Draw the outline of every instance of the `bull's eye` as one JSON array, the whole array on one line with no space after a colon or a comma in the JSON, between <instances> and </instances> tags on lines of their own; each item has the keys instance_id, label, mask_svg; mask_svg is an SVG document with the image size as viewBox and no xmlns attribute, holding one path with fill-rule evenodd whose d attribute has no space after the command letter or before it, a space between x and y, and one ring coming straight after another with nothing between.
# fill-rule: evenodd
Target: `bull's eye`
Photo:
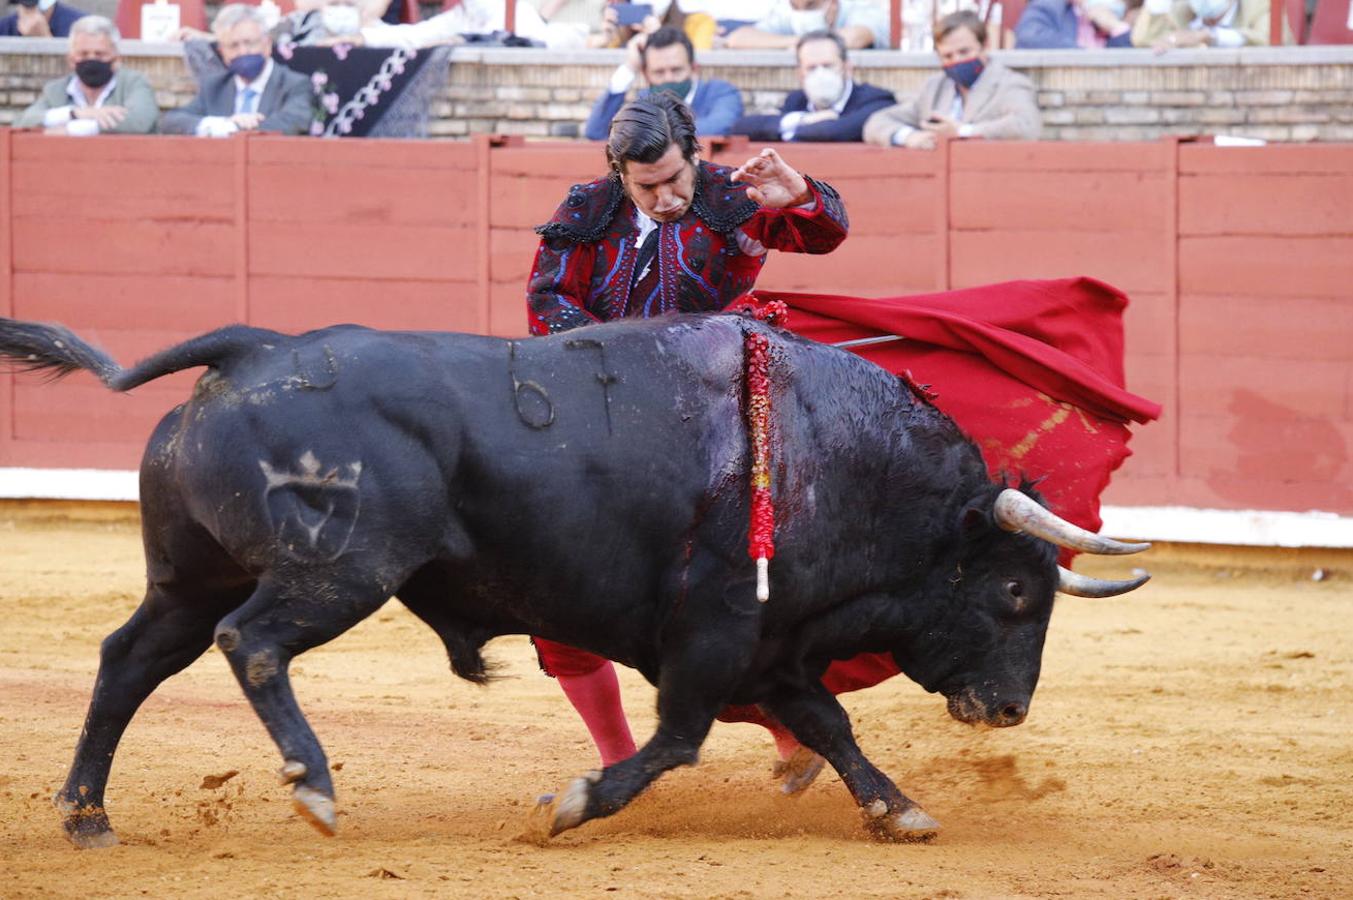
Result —
<instances>
[{"instance_id":1,"label":"bull's eye","mask_svg":"<svg viewBox=\"0 0 1353 900\"><path fill-rule=\"evenodd\" d=\"M1007 592L1011 598L1017 601L1023 599L1024 595L1024 589L1022 583L1016 580L1013 580L1006 583L1005 587Z\"/></svg>"}]
</instances>

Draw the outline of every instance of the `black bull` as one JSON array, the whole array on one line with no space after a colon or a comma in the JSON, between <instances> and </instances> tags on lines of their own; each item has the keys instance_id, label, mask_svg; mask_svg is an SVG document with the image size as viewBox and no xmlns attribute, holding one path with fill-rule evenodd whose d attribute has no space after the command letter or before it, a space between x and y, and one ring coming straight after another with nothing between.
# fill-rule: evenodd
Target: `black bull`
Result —
<instances>
[{"instance_id":1,"label":"black bull","mask_svg":"<svg viewBox=\"0 0 1353 900\"><path fill-rule=\"evenodd\" d=\"M86 368L119 392L183 368L207 366L190 399L160 421L143 456L140 484L148 589L141 607L102 644L100 669L69 777L56 799L71 838L82 847L115 843L102 802L118 738L146 696L216 642L281 753L298 811L327 834L336 822L328 761L289 688L292 657L338 636L396 596L441 637L458 676L486 681L482 644L499 634L528 633L575 645L636 668L658 688L659 728L635 757L575 781L537 815L540 830L552 834L618 810L665 770L694 762L716 715L727 704L759 703L836 768L878 837L930 838L938 825L860 753L844 711L819 680L830 660L890 651L910 679L945 696L956 719L998 725L1019 724L1034 692L1059 573L1053 544L1032 535L1045 511L1021 491L992 482L976 446L903 381L866 361L737 316L617 322L546 338L507 340L456 334L379 332L346 325L293 337L236 325L187 342L126 369L61 327L0 320L0 355L13 367L60 374ZM769 603L756 600L755 565L747 556L749 473L744 337L755 330L771 340L776 528ZM1079 531L1080 546L1109 553L1140 550ZM1134 588L1138 581L1100 583L1100 595Z\"/></svg>"}]
</instances>

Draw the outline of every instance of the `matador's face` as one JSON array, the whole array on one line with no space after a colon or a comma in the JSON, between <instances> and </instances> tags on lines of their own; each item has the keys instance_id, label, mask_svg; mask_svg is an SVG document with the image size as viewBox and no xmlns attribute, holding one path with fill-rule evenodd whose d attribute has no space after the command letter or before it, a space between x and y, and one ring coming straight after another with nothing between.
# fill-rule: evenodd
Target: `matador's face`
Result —
<instances>
[{"instance_id":1,"label":"matador's face","mask_svg":"<svg viewBox=\"0 0 1353 900\"><path fill-rule=\"evenodd\" d=\"M695 166L693 161L685 159L676 144L671 144L663 156L653 163L627 161L621 167L621 179L626 192L641 212L658 222L673 222L682 217L691 205L695 190Z\"/></svg>"}]
</instances>

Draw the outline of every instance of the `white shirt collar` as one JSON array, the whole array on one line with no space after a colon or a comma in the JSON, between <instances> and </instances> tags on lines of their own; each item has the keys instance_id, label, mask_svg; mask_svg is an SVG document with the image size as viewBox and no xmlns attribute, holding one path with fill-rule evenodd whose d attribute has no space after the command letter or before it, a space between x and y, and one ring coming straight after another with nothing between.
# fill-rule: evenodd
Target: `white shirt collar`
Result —
<instances>
[{"instance_id":1,"label":"white shirt collar","mask_svg":"<svg viewBox=\"0 0 1353 900\"><path fill-rule=\"evenodd\" d=\"M79 108L91 106L88 102L80 81L77 76L72 75L67 84L66 93L72 101L72 106ZM106 84L92 105L95 108L103 106L117 82L117 77L115 73L113 78Z\"/></svg>"}]
</instances>

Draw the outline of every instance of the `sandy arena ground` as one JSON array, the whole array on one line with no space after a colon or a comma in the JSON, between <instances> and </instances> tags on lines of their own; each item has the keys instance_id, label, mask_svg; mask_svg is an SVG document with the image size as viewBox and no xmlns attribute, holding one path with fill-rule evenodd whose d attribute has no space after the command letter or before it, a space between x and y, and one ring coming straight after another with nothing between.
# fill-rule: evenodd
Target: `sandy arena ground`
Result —
<instances>
[{"instance_id":1,"label":"sandy arena ground","mask_svg":"<svg viewBox=\"0 0 1353 900\"><path fill-rule=\"evenodd\" d=\"M945 826L935 845L884 845L868 840L843 784L828 772L800 799L779 797L769 777L770 744L755 726L716 724L699 766L672 773L625 811L537 847L514 840L535 797L596 764L590 745L555 684L538 673L525 638L504 638L489 647L510 677L484 690L452 677L435 637L395 602L335 642L301 657L291 670L298 694L337 771L340 834L327 840L297 818L274 773L281 762L217 651L210 652L150 698L123 740L106 799L121 847L84 853L67 844L49 799L64 779L96 670L99 641L128 616L140 600L142 573L137 525L124 510L76 522L10 504L0 513L0 897L526 897L530 896L1011 898L1016 897L1353 897L1353 556L1158 548L1143 558L1097 561L1086 571L1112 577L1139 563L1154 571L1155 582L1130 597L1097 601L1060 598L1030 719L1015 729L976 731L947 719L942 702L901 678L845 698L865 752ZM628 670L621 677L638 734L652 731L652 689ZM239 772L215 789L203 779Z\"/></svg>"}]
</instances>

